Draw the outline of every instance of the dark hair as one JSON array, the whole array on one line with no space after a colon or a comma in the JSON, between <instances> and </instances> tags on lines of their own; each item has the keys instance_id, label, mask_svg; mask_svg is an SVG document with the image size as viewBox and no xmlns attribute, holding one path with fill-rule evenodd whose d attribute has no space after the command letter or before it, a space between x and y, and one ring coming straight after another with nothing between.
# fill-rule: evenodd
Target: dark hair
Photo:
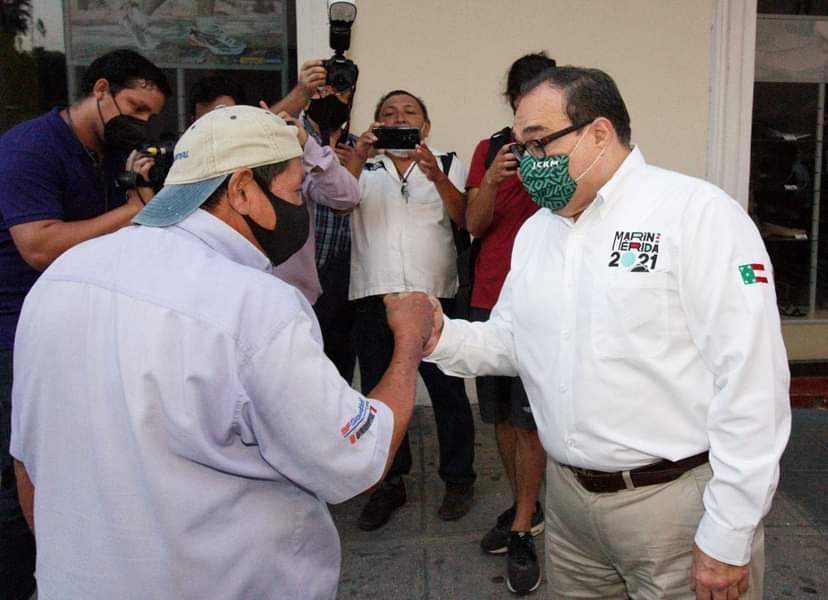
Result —
<instances>
[{"instance_id":1,"label":"dark hair","mask_svg":"<svg viewBox=\"0 0 828 600\"><path fill-rule=\"evenodd\" d=\"M523 86L520 95L525 95L544 83L562 92L567 116L572 124L589 122L599 117L603 117L609 120L615 129L621 143L629 146L631 137L630 118L625 104L615 83L611 77L602 70L569 66L548 69Z\"/></svg>"},{"instance_id":2,"label":"dark hair","mask_svg":"<svg viewBox=\"0 0 828 600\"><path fill-rule=\"evenodd\" d=\"M273 163L252 168L253 176L256 181L269 186L273 179L287 170L290 160L276 163ZM230 175L227 175L224 180L219 186L202 204L200 208L207 210L214 209L219 203L226 191L228 186Z\"/></svg>"},{"instance_id":3,"label":"dark hair","mask_svg":"<svg viewBox=\"0 0 828 600\"><path fill-rule=\"evenodd\" d=\"M91 94L96 81L100 79L105 79L109 82L110 90L113 95L125 88L137 87L145 84L156 88L166 97L171 96L171 90L168 80L162 71L150 61L141 55L131 50L122 49L107 53L94 60L87 69L82 80L81 91L84 96Z\"/></svg>"},{"instance_id":4,"label":"dark hair","mask_svg":"<svg viewBox=\"0 0 828 600\"><path fill-rule=\"evenodd\" d=\"M242 105L247 104L247 99L243 87L235 81L227 78L221 75L213 75L202 78L195 82L190 91L188 106L189 114L194 116L197 104L204 104L209 103L221 96L228 96L233 98L237 105Z\"/></svg>"},{"instance_id":5,"label":"dark hair","mask_svg":"<svg viewBox=\"0 0 828 600\"><path fill-rule=\"evenodd\" d=\"M403 95L409 96L415 100L423 113L426 122L430 122L428 112L425 104L423 100L417 96L405 90L394 90L383 95L376 106L374 114L374 121L379 121L381 109L385 102L390 98L394 96Z\"/></svg>"},{"instance_id":6,"label":"dark hair","mask_svg":"<svg viewBox=\"0 0 828 600\"><path fill-rule=\"evenodd\" d=\"M544 51L528 54L521 57L512 64L508 72L506 86L504 93L505 97L514 112L516 109L516 101L520 96L521 89L523 85L547 69L553 68L557 65L555 59L549 58Z\"/></svg>"}]
</instances>

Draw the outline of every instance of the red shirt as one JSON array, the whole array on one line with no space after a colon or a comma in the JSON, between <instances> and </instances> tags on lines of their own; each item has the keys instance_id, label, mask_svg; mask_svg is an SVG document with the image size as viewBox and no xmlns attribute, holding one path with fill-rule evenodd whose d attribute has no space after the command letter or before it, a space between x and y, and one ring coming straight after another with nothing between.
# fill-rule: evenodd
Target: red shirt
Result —
<instances>
[{"instance_id":1,"label":"red shirt","mask_svg":"<svg viewBox=\"0 0 828 600\"><path fill-rule=\"evenodd\" d=\"M497 188L492 222L481 239L481 247L476 264L471 300L471 306L486 309L492 309L498 298L499 294L509 270L514 240L523 223L540 207L534 203L517 176L514 175L503 181ZM485 160L491 141L487 138L477 144L471 163L466 188L479 188L486 172Z\"/></svg>"}]
</instances>

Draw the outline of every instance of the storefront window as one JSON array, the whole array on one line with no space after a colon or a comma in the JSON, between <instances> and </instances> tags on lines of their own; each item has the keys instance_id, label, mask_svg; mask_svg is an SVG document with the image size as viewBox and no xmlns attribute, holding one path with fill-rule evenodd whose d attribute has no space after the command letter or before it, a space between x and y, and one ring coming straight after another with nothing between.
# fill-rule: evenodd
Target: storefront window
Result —
<instances>
[{"instance_id":1,"label":"storefront window","mask_svg":"<svg viewBox=\"0 0 828 600\"><path fill-rule=\"evenodd\" d=\"M133 0L127 3L102 0L0 0L2 27L0 34L0 133L19 122L37 115L56 105L64 105L77 99L84 70L96 57L116 48L131 48L141 53L164 70L174 91L158 121L156 134L175 138L189 123L187 100L190 89L197 79L218 73L241 84L250 103L275 102L295 83L295 0Z\"/></svg>"},{"instance_id":2,"label":"storefront window","mask_svg":"<svg viewBox=\"0 0 828 600\"><path fill-rule=\"evenodd\" d=\"M828 72L828 2L767 0L759 3L759 11L774 11L776 14L760 14L757 23L756 70L754 92L749 211L760 229L773 265L780 311L784 319L826 319L828 314L828 196L823 191L828 183L825 179L826 166L825 129L826 86Z\"/></svg>"}]
</instances>

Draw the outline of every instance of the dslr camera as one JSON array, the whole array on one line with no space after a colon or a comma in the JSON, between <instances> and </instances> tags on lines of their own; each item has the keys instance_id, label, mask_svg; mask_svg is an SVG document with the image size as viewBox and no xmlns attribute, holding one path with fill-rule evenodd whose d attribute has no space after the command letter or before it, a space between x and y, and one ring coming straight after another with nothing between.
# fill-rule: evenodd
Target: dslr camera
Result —
<instances>
[{"instance_id":1,"label":"dslr camera","mask_svg":"<svg viewBox=\"0 0 828 600\"><path fill-rule=\"evenodd\" d=\"M326 84L330 85L339 92L343 92L354 87L358 78L358 67L354 62L346 58L344 54L350 47L351 28L356 16L357 8L354 0L328 0L329 26L329 40L330 46L334 51L334 56L322 62L327 72Z\"/></svg>"},{"instance_id":2,"label":"dslr camera","mask_svg":"<svg viewBox=\"0 0 828 600\"><path fill-rule=\"evenodd\" d=\"M162 187L173 162L175 142L170 141L153 144L143 144L137 148L138 152L153 157L155 161L148 174L148 180L134 171L124 171L118 174L116 178L119 185L124 188L129 189L140 187L150 187L157 193Z\"/></svg>"}]
</instances>

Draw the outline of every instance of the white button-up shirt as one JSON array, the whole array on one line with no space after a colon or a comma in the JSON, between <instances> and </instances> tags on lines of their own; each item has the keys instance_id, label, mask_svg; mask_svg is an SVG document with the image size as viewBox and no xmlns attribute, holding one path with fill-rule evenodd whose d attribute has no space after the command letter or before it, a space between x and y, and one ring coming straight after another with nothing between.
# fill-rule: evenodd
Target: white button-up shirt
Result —
<instances>
[{"instance_id":1,"label":"white button-up shirt","mask_svg":"<svg viewBox=\"0 0 828 600\"><path fill-rule=\"evenodd\" d=\"M366 163L359 179L361 203L352 214L351 229L351 268L349 298L353 300L380 294L408 291L422 291L441 298L453 297L457 290L456 249L454 243L450 219L437 189L414 163L403 181L390 158L380 155ZM447 177L458 190L463 190L467 174L466 168L458 158L454 157ZM439 162L441 153L432 149Z\"/></svg>"},{"instance_id":2,"label":"white button-up shirt","mask_svg":"<svg viewBox=\"0 0 828 600\"><path fill-rule=\"evenodd\" d=\"M82 244L64 254L42 275L26 299L16 337L11 454L23 462L34 484L38 590L40 599L155 599L334 598L340 568L340 542L325 502L343 502L379 480L386 460L394 418L388 408L350 389L324 354L318 327L311 308L299 292L271 275L269 261L246 239L201 209L178 225L166 228L132 227Z\"/></svg>"},{"instance_id":3,"label":"white button-up shirt","mask_svg":"<svg viewBox=\"0 0 828 600\"><path fill-rule=\"evenodd\" d=\"M709 449L714 475L704 494L705 512L695 540L708 555L731 564L748 563L753 532L768 509L778 480L778 462L790 433L789 375L768 257L758 232L741 207L715 186L703 181L647 165L638 149L634 149L577 222L542 209L527 221L516 238L510 273L488 323L469 323L447 319L439 345L429 358L448 373L465 376L481 374L519 375L525 385L543 445L552 459L567 465L612 472L637 468L661 459L680 460Z\"/></svg>"}]
</instances>

